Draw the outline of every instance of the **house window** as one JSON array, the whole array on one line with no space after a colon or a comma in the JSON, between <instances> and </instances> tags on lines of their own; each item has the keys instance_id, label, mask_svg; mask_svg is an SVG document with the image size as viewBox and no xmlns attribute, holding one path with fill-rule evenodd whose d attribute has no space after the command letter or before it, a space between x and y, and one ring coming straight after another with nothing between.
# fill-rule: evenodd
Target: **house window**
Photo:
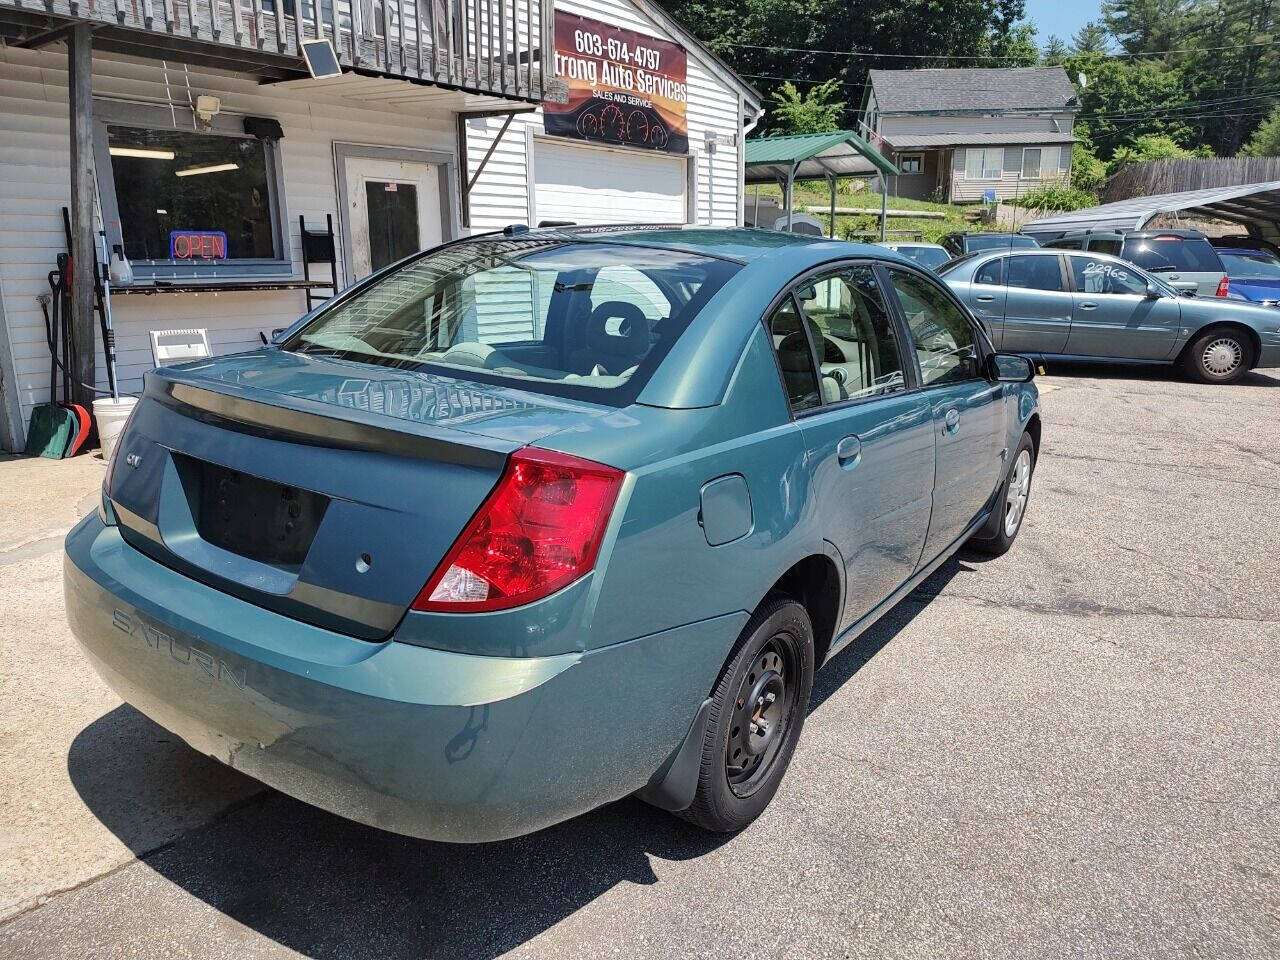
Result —
<instances>
[{"instance_id":1,"label":"house window","mask_svg":"<svg viewBox=\"0 0 1280 960\"><path fill-rule=\"evenodd\" d=\"M924 160L923 154L918 153L900 155L898 166L902 174L906 175L919 174L923 172Z\"/></svg>"},{"instance_id":2,"label":"house window","mask_svg":"<svg viewBox=\"0 0 1280 960\"><path fill-rule=\"evenodd\" d=\"M965 177L969 180L999 180L1002 172L1004 152L1002 147L971 148L966 148L965 159Z\"/></svg>"},{"instance_id":3,"label":"house window","mask_svg":"<svg viewBox=\"0 0 1280 960\"><path fill-rule=\"evenodd\" d=\"M111 243L118 244L138 280L172 277L228 277L292 271L284 245L274 143L250 137L105 123L105 137L100 134L100 181L109 173L111 190L103 190L104 213L112 230Z\"/></svg>"},{"instance_id":4,"label":"house window","mask_svg":"<svg viewBox=\"0 0 1280 960\"><path fill-rule=\"evenodd\" d=\"M1041 179L1054 176L1059 172L1059 149L1055 147L1029 147L1023 149L1021 175L1023 179Z\"/></svg>"}]
</instances>

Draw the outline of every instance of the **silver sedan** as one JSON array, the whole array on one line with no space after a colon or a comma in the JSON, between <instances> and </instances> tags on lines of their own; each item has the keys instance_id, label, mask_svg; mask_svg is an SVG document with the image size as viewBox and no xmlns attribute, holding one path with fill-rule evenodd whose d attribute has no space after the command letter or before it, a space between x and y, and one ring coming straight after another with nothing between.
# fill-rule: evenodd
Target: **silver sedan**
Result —
<instances>
[{"instance_id":1,"label":"silver sedan","mask_svg":"<svg viewBox=\"0 0 1280 960\"><path fill-rule=\"evenodd\" d=\"M1193 379L1208 383L1233 383L1254 367L1280 367L1280 309L1249 305L1236 301L1182 295L1160 279L1119 258L1098 253L1046 250L988 251L963 257L939 268L939 274L986 325L998 350L1054 358L1180 364Z\"/></svg>"}]
</instances>

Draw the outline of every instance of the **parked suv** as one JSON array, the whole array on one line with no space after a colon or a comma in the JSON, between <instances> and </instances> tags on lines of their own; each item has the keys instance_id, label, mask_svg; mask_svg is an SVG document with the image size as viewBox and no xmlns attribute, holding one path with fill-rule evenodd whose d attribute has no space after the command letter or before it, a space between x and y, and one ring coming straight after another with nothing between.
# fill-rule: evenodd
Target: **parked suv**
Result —
<instances>
[{"instance_id":1,"label":"parked suv","mask_svg":"<svg viewBox=\"0 0 1280 960\"><path fill-rule=\"evenodd\" d=\"M938 243L954 257L960 257L968 254L998 249L1020 249L1035 248L1041 245L1035 238L1020 234L985 232L956 232L942 236Z\"/></svg>"},{"instance_id":2,"label":"parked suv","mask_svg":"<svg viewBox=\"0 0 1280 960\"><path fill-rule=\"evenodd\" d=\"M1222 261L1204 234L1193 230L1169 230L1105 231L1090 231L1067 234L1042 245L1051 248L1081 250L1116 256L1157 275L1176 290L1201 296L1227 297L1228 291L1228 277Z\"/></svg>"}]
</instances>

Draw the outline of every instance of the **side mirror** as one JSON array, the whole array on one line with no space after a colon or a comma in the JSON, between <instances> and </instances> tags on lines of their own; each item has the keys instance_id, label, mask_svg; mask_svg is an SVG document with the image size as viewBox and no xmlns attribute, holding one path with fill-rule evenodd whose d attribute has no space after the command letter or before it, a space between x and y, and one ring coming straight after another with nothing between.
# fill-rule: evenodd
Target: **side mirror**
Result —
<instances>
[{"instance_id":1,"label":"side mirror","mask_svg":"<svg viewBox=\"0 0 1280 960\"><path fill-rule=\"evenodd\" d=\"M1146 299L1160 299L1162 296L1162 291L1153 283L1149 282L1146 284L1145 295Z\"/></svg>"},{"instance_id":2,"label":"side mirror","mask_svg":"<svg viewBox=\"0 0 1280 960\"><path fill-rule=\"evenodd\" d=\"M1035 375L1035 367L1031 360L1021 355L1005 353L995 353L990 356L988 363L990 378L996 382L1019 383L1031 382Z\"/></svg>"}]
</instances>

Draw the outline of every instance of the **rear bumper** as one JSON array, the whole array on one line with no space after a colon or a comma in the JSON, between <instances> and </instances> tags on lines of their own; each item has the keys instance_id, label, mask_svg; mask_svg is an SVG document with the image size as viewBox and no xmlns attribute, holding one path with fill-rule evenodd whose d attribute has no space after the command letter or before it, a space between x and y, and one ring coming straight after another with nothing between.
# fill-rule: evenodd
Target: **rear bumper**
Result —
<instances>
[{"instance_id":1,"label":"rear bumper","mask_svg":"<svg viewBox=\"0 0 1280 960\"><path fill-rule=\"evenodd\" d=\"M644 785L680 744L747 616L735 613L592 651L537 658L502 658L467 655L388 640L376 643L329 632L239 600L164 567L125 544L117 531L91 514L67 535L64 580L70 627L96 669L121 697L200 751L306 802L379 828L428 839L467 842L503 839L539 829L635 791Z\"/></svg>"}]
</instances>

